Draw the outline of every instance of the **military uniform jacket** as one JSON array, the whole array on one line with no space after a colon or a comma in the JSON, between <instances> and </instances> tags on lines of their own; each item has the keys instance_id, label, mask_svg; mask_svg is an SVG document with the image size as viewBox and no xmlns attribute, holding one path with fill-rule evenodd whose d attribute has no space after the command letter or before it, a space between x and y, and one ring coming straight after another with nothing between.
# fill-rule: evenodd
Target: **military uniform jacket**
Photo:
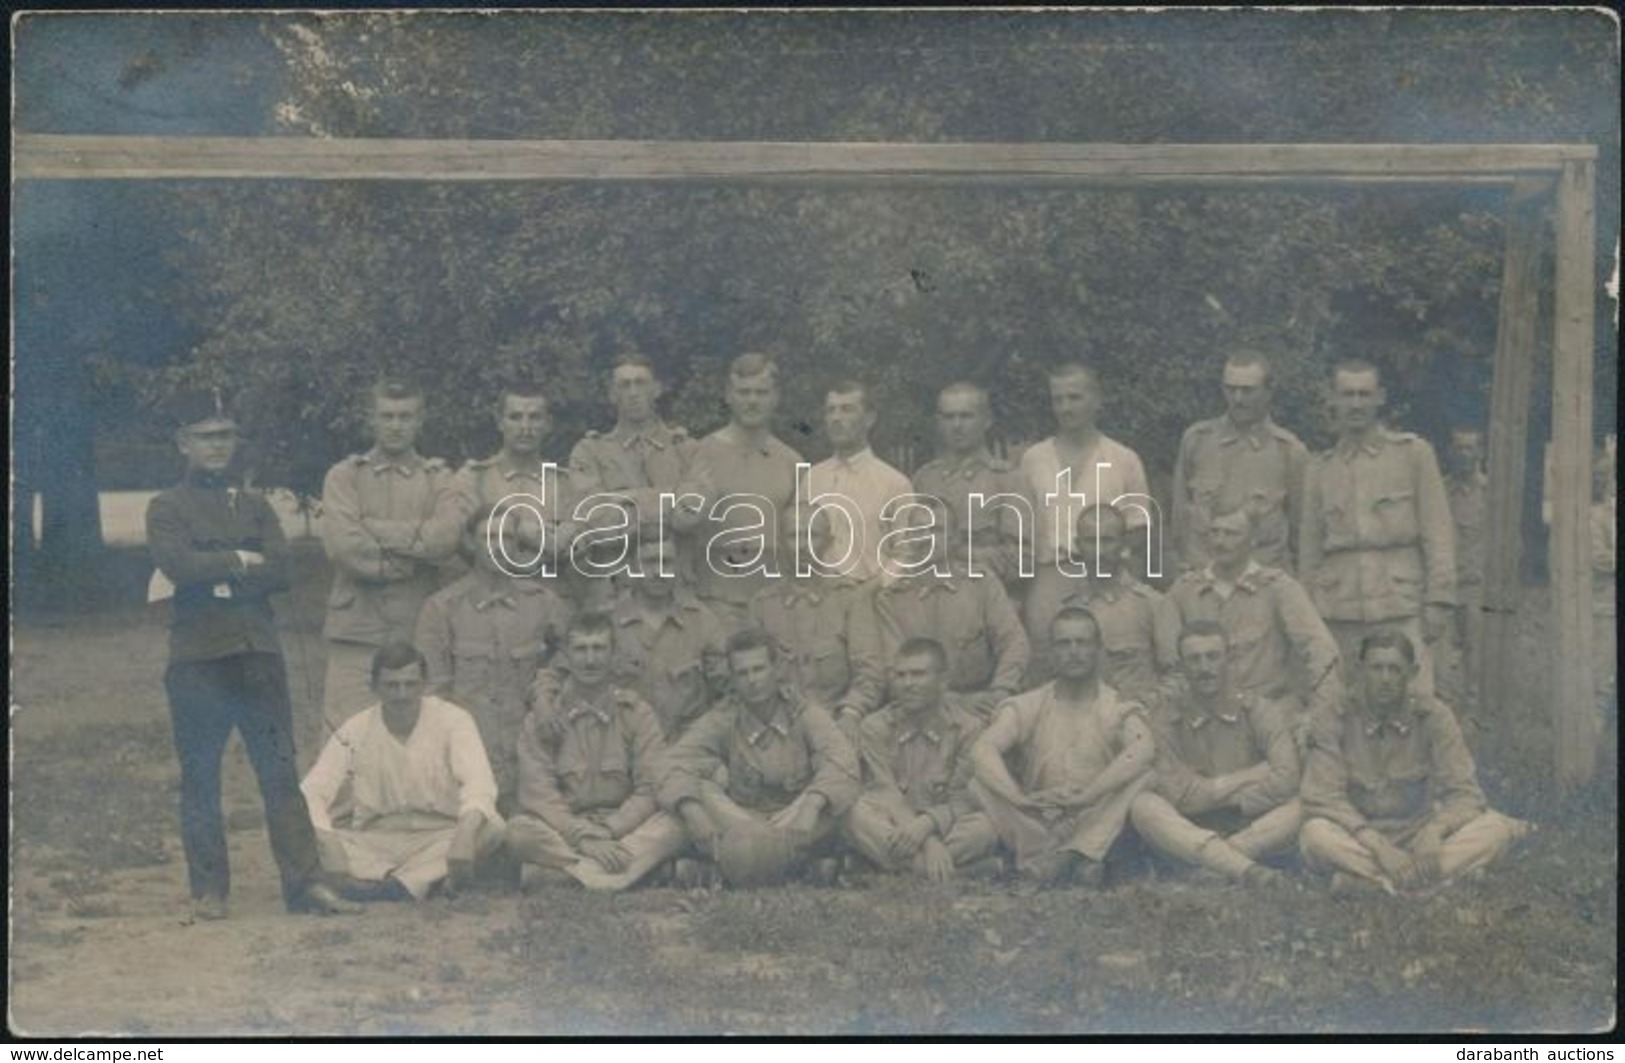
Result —
<instances>
[{"instance_id":1,"label":"military uniform jacket","mask_svg":"<svg viewBox=\"0 0 1625 1063\"><path fill-rule=\"evenodd\" d=\"M874 608L881 635L883 659L889 661L904 641L916 637L933 638L941 644L949 661L948 684L956 692L996 691L1006 695L1019 690L1031 653L1029 640L1001 584L991 577L972 579L956 566L946 578L927 574L905 578L878 589L874 595Z\"/></svg>"},{"instance_id":2,"label":"military uniform jacket","mask_svg":"<svg viewBox=\"0 0 1625 1063\"><path fill-rule=\"evenodd\" d=\"M665 743L651 707L631 691L607 686L590 695L567 679L553 700L534 709L525 719L518 738L518 803L521 810L538 817L563 834L589 819L603 824L617 838L627 835L656 811L655 792L662 771Z\"/></svg>"},{"instance_id":3,"label":"military uniform jacket","mask_svg":"<svg viewBox=\"0 0 1625 1063\"><path fill-rule=\"evenodd\" d=\"M513 495L529 496L526 501L541 512L550 554L566 550L578 527L571 517L580 496L570 467L555 468L550 475L544 475L542 459L524 467L511 464L502 451L487 458L468 461L452 478L435 505L431 519L424 526L424 539L431 554L449 557L459 545L465 528L476 514ZM555 566L566 569L567 553L561 553Z\"/></svg>"},{"instance_id":4,"label":"military uniform jacket","mask_svg":"<svg viewBox=\"0 0 1625 1063\"><path fill-rule=\"evenodd\" d=\"M1431 446L1415 434L1391 432L1379 427L1359 446L1341 442L1310 460L1300 547L1300 576L1322 616L1329 621L1366 622L1419 616L1424 604L1455 604L1454 533L1442 477Z\"/></svg>"},{"instance_id":5,"label":"military uniform jacket","mask_svg":"<svg viewBox=\"0 0 1625 1063\"><path fill-rule=\"evenodd\" d=\"M660 494L679 494L690 486L688 481L696 445L685 430L656 420L641 429L619 424L607 433L589 432L571 451L570 464L574 487L582 497L604 492L627 496L635 510L635 525L651 529L660 521Z\"/></svg>"},{"instance_id":6,"label":"military uniform jacket","mask_svg":"<svg viewBox=\"0 0 1625 1063\"><path fill-rule=\"evenodd\" d=\"M697 492L702 498L701 510L708 518L713 505L726 495L755 496L748 500L758 507L766 507L767 528L760 530L765 539L764 555L771 564L775 551L772 520L794 504L796 465L803 460L799 453L772 435L758 446L742 443L731 424L703 438L695 448L691 475ZM750 599L765 583L760 576L724 575L752 560L759 544L752 536L728 537L727 531L758 524L759 512L747 506L735 506L698 525L700 543L695 558L695 588L700 597L747 607Z\"/></svg>"},{"instance_id":7,"label":"military uniform jacket","mask_svg":"<svg viewBox=\"0 0 1625 1063\"><path fill-rule=\"evenodd\" d=\"M668 739L673 739L711 706L707 660L721 662L727 637L718 618L690 592L682 588L670 599L665 617L649 624L633 593L621 598L614 607L616 680L634 691L652 707Z\"/></svg>"},{"instance_id":8,"label":"military uniform jacket","mask_svg":"<svg viewBox=\"0 0 1625 1063\"><path fill-rule=\"evenodd\" d=\"M410 639L423 602L437 588L439 572L434 564L446 558L430 549L423 532L451 475L442 462L412 454L392 460L375 449L339 461L326 475L322 496L322 540L334 573L323 634L330 639L375 645Z\"/></svg>"},{"instance_id":9,"label":"military uniform jacket","mask_svg":"<svg viewBox=\"0 0 1625 1063\"><path fill-rule=\"evenodd\" d=\"M1232 692L1224 698L1220 711L1204 711L1182 685L1180 692L1150 715L1158 750L1155 787L1181 814L1194 815L1213 810L1219 804L1211 779L1247 769L1262 762L1269 764L1270 774L1261 786L1242 791L1240 811L1253 818L1296 797L1301 779L1301 764L1290 721L1296 712L1296 706L1253 694Z\"/></svg>"},{"instance_id":10,"label":"military uniform jacket","mask_svg":"<svg viewBox=\"0 0 1625 1063\"><path fill-rule=\"evenodd\" d=\"M1340 704L1317 714L1311 723L1301 795L1306 815L1326 818L1353 833L1369 825L1392 837L1407 838L1431 822L1447 834L1486 811L1486 801L1476 779L1476 768L1450 708L1435 699L1412 695L1399 713L1385 720L1367 709L1358 695L1352 694Z\"/></svg>"},{"instance_id":11,"label":"military uniform jacket","mask_svg":"<svg viewBox=\"0 0 1625 1063\"><path fill-rule=\"evenodd\" d=\"M806 791L823 795L830 816L844 815L860 792L860 766L851 744L824 708L788 687L781 689L772 718L767 722L731 697L697 720L670 750L668 770L660 789L659 804L675 813L682 800L697 799L705 781L723 782L729 798L744 808L771 814L785 807Z\"/></svg>"},{"instance_id":12,"label":"military uniform jacket","mask_svg":"<svg viewBox=\"0 0 1625 1063\"><path fill-rule=\"evenodd\" d=\"M842 578L813 576L809 580L775 580L753 598L749 608L750 622L772 636L779 646L781 662L789 668L794 685L822 705L849 706L864 714L879 705L884 686L878 630L871 600L864 589Z\"/></svg>"},{"instance_id":13,"label":"military uniform jacket","mask_svg":"<svg viewBox=\"0 0 1625 1063\"><path fill-rule=\"evenodd\" d=\"M538 581L502 580L494 588L483 582L479 573L471 573L428 598L418 621L416 643L428 661L430 683L455 702L471 710L480 702L493 702L516 719L523 717L531 681L561 642L572 612L565 600L544 587L526 593L519 585Z\"/></svg>"},{"instance_id":14,"label":"military uniform jacket","mask_svg":"<svg viewBox=\"0 0 1625 1063\"><path fill-rule=\"evenodd\" d=\"M1328 678L1334 676L1339 659L1339 647L1301 585L1282 570L1249 561L1227 596L1222 594L1211 567L1182 574L1166 595L1184 624L1202 620L1217 622L1227 634L1231 680L1238 690L1278 694L1293 687L1292 661L1296 657L1306 691L1317 691Z\"/></svg>"},{"instance_id":15,"label":"military uniform jacket","mask_svg":"<svg viewBox=\"0 0 1625 1063\"><path fill-rule=\"evenodd\" d=\"M1209 562L1205 539L1208 521L1212 515L1246 507L1254 517L1254 556L1265 565L1284 566L1291 563L1291 534L1299 525L1302 506L1303 480L1308 458L1307 449L1295 434L1267 419L1243 432L1227 415L1193 424L1183 435L1175 468L1173 523L1181 563L1187 568L1200 568Z\"/></svg>"},{"instance_id":16,"label":"military uniform jacket","mask_svg":"<svg viewBox=\"0 0 1625 1063\"><path fill-rule=\"evenodd\" d=\"M979 811L978 803L967 788L974 769L969 752L984 727L983 721L951 693L941 705L921 719L912 719L893 703L864 718L858 733L859 752L873 789L900 801L917 814L930 816L940 837L946 837L958 818Z\"/></svg>"},{"instance_id":17,"label":"military uniform jacket","mask_svg":"<svg viewBox=\"0 0 1625 1063\"><path fill-rule=\"evenodd\" d=\"M1030 570L1033 556L1033 522L1036 518L1026 480L1013 463L993 456L985 449L964 459L939 458L927 463L914 474L914 491L940 499L954 514L956 531L952 557L960 562L974 560L976 571L990 574L1011 588L1019 579L1023 553ZM1026 528L1017 512L995 498L1001 495L1014 496L1025 502ZM985 497L983 505L972 505L970 495L978 493Z\"/></svg>"},{"instance_id":18,"label":"military uniform jacket","mask_svg":"<svg viewBox=\"0 0 1625 1063\"><path fill-rule=\"evenodd\" d=\"M171 662L210 660L247 652L281 653L269 596L290 587L289 552L278 516L262 495L239 488L222 476L193 472L179 485L156 495L149 504L145 520L149 546L155 565L174 585L169 646ZM235 552L258 552L265 562L249 570Z\"/></svg>"}]
</instances>

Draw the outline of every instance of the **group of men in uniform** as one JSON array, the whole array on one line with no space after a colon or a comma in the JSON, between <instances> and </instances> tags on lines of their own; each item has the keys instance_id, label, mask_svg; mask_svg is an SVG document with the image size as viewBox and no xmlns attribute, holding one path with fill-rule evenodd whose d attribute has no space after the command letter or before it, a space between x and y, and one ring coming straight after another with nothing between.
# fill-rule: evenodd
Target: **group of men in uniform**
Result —
<instances>
[{"instance_id":1,"label":"group of men in uniform","mask_svg":"<svg viewBox=\"0 0 1625 1063\"><path fill-rule=\"evenodd\" d=\"M218 401L179 420L187 482L155 499L148 517L154 560L177 586L169 686L183 773L183 833L199 917L224 915L226 887L218 757L233 724L250 744L290 907L337 913L358 900L417 897L468 883L482 862L514 861L525 884L622 889L654 873L680 883L764 884L799 874L830 882L857 864L944 880L969 867L1003 868L1050 883L1100 884L1117 841L1132 830L1162 859L1251 884L1280 880L1277 857L1296 848L1341 889L1405 890L1437 884L1497 857L1525 826L1488 809L1452 711L1434 696L1431 646L1454 624L1458 578L1450 494L1428 443L1378 423L1385 396L1373 366L1344 362L1331 376L1336 444L1317 456L1271 418L1268 362L1241 352L1223 365L1224 415L1192 426L1181 441L1167 529L1135 451L1099 431L1100 381L1087 366L1061 365L1048 376L1057 432L1009 462L991 453L988 392L957 382L936 397L941 454L908 477L871 450L877 405L859 381L832 384L823 411L832 456L810 466L771 431L780 392L775 362L755 353L734 360L726 389L730 423L698 441L659 418L660 382L647 359L624 357L608 377L616 425L579 441L562 469L544 461L552 414L540 389L509 386L495 406L501 449L454 472L416 451L425 395L407 384L382 382L368 396L373 448L335 464L324 483L321 535L334 571L327 613L326 746L301 786L292 777L291 712L266 596L286 585L286 547L270 507L227 479L236 426ZM1152 586L1167 539L1180 572L1164 594Z\"/></svg>"}]
</instances>

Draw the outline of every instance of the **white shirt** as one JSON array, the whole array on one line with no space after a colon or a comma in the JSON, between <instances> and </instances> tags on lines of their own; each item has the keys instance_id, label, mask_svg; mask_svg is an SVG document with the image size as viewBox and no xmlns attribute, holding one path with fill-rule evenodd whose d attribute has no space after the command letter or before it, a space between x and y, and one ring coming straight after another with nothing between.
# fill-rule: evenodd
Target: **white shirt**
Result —
<instances>
[{"instance_id":1,"label":"white shirt","mask_svg":"<svg viewBox=\"0 0 1625 1063\"><path fill-rule=\"evenodd\" d=\"M875 456L869 447L847 457L833 456L812 466L809 473L810 496L805 503L810 507L820 494L833 493L843 497L823 500L851 515L851 525L832 512L826 517L833 538L825 561L846 560L830 566L832 572L859 580L868 580L879 573L878 553L882 536L892 527L879 519L882 508L893 499L912 493L911 481L902 472ZM858 539L854 543L851 532L855 529Z\"/></svg>"},{"instance_id":2,"label":"white shirt","mask_svg":"<svg viewBox=\"0 0 1625 1063\"><path fill-rule=\"evenodd\" d=\"M1118 503L1130 529L1143 528L1148 522L1144 512L1134 502L1150 508L1150 494L1143 465L1138 455L1127 446L1101 433L1092 452L1083 455L1074 468L1070 488L1071 495L1084 495L1084 501L1067 497L1057 479L1064 467L1052 436L1028 448L1021 458L1020 469L1032 493L1036 516L1035 555L1040 562L1066 560L1079 515L1085 507L1101 503L1109 504L1126 495L1138 495Z\"/></svg>"},{"instance_id":3,"label":"white shirt","mask_svg":"<svg viewBox=\"0 0 1625 1063\"><path fill-rule=\"evenodd\" d=\"M381 705L376 704L350 718L335 733L301 784L315 828L331 831L336 804L342 800L352 813L351 826L361 830L380 818L402 814L423 813L456 819L472 809L482 812L489 822L501 823L496 811L497 787L474 719L464 710L435 696L425 696L413 732L402 742L384 723Z\"/></svg>"}]
</instances>

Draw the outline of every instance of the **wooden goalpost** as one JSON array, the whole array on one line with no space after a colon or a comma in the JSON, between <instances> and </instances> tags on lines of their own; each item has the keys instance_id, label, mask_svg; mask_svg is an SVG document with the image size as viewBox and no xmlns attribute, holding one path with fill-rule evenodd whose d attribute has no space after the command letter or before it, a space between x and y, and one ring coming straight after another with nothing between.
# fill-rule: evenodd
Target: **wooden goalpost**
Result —
<instances>
[{"instance_id":1,"label":"wooden goalpost","mask_svg":"<svg viewBox=\"0 0 1625 1063\"><path fill-rule=\"evenodd\" d=\"M1592 630L1590 531L1595 285L1595 144L1136 144L435 140L378 138L98 136L15 133L12 172L18 180L131 179L662 182L896 185L981 183L1070 186L1432 185L1505 187L1511 191L1492 383L1481 691L1498 716L1533 707L1510 705L1513 627L1517 607L1529 409L1536 351L1541 249L1550 217L1556 250L1553 356L1553 453L1551 564L1552 718L1557 782L1564 790L1585 783L1596 769L1597 720L1592 681L1591 640L1615 635Z\"/></svg>"}]
</instances>

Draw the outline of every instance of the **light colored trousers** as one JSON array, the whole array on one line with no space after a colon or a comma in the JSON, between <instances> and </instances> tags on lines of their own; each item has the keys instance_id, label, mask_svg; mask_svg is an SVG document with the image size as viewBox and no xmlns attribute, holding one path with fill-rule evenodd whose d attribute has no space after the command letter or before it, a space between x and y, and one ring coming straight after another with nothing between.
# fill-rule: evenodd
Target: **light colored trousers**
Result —
<instances>
[{"instance_id":1,"label":"light colored trousers","mask_svg":"<svg viewBox=\"0 0 1625 1063\"><path fill-rule=\"evenodd\" d=\"M1440 874L1444 880L1487 865L1502 856L1513 841L1527 832L1528 824L1494 811L1487 811L1455 830L1444 839L1440 856ZM1311 818L1304 823L1299 839L1300 849L1306 863L1312 867L1342 871L1376 883L1390 885L1386 874L1377 862L1371 850L1340 825L1324 818Z\"/></svg>"},{"instance_id":2,"label":"light colored trousers","mask_svg":"<svg viewBox=\"0 0 1625 1063\"><path fill-rule=\"evenodd\" d=\"M1055 820L1047 822L1012 804L973 780L970 789L992 821L1001 842L1014 856L1018 870L1024 870L1031 864L1064 850L1101 862L1125 826L1132 801L1150 781L1151 776L1146 774L1086 807L1070 810Z\"/></svg>"},{"instance_id":3,"label":"light colored trousers","mask_svg":"<svg viewBox=\"0 0 1625 1063\"><path fill-rule=\"evenodd\" d=\"M904 827L917 815L912 809L875 794L863 794L849 811L843 825L843 836L855 850L884 871L923 870L919 850L906 862L895 861L886 853L886 843L893 833ZM956 866L964 866L991 855L997 850L998 835L992 820L985 813L973 812L956 818L943 841Z\"/></svg>"},{"instance_id":4,"label":"light colored trousers","mask_svg":"<svg viewBox=\"0 0 1625 1063\"><path fill-rule=\"evenodd\" d=\"M1262 856L1289 849L1297 838L1303 816L1300 802L1295 798L1259 816L1240 829L1225 835L1203 826L1182 814L1161 794L1148 791L1136 796L1129 815L1136 832L1153 848L1178 860L1239 879Z\"/></svg>"},{"instance_id":5,"label":"light colored trousers","mask_svg":"<svg viewBox=\"0 0 1625 1063\"><path fill-rule=\"evenodd\" d=\"M393 876L416 899L422 900L435 885L449 874L448 855L456 834L456 821L445 817L443 824L396 828L392 827L359 830L340 828L316 831L322 868L327 872L347 875L360 881L379 882ZM475 860L483 860L494 854L503 844L505 831L502 822L485 821L476 837Z\"/></svg>"},{"instance_id":6,"label":"light colored trousers","mask_svg":"<svg viewBox=\"0 0 1625 1063\"><path fill-rule=\"evenodd\" d=\"M658 811L630 832L617 840L628 852L631 858L621 872L610 872L569 844L563 835L539 817L520 812L509 819L507 836L508 851L518 860L566 872L590 890L617 891L626 889L684 848L686 837L681 821L664 812Z\"/></svg>"}]
</instances>

